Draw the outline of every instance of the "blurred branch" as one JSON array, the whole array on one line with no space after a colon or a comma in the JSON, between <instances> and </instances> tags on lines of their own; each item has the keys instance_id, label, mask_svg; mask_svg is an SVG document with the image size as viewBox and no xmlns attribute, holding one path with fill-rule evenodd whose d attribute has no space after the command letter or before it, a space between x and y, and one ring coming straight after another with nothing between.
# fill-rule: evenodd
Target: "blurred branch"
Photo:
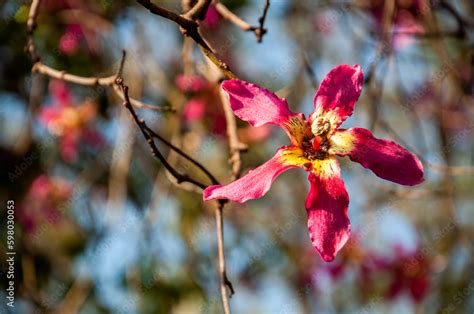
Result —
<instances>
[{"instance_id":1,"label":"blurred branch","mask_svg":"<svg viewBox=\"0 0 474 314\"><path fill-rule=\"evenodd\" d=\"M439 4L439 5L451 14L456 20L458 24L458 30L460 34L465 35L466 33L466 28L470 27L474 27L474 21L469 20L465 18L458 12L453 4L444 0L441 0Z\"/></svg>"},{"instance_id":2,"label":"blurred branch","mask_svg":"<svg viewBox=\"0 0 474 314\"><path fill-rule=\"evenodd\" d=\"M254 32L258 43L262 42L263 36L268 31L264 27L264 23L266 15L270 2L266 0L266 3L262 15L259 19L259 26L253 26L231 11L223 4L219 2L215 3L215 7L218 12L223 18L228 20L240 28L245 31L250 31Z\"/></svg>"},{"instance_id":3,"label":"blurred branch","mask_svg":"<svg viewBox=\"0 0 474 314\"><path fill-rule=\"evenodd\" d=\"M379 35L379 39L376 50L376 53L370 65L364 80L366 84L371 80L377 67L382 59L384 59L391 51L391 43L392 35L389 31L393 23L394 16L395 10L395 1L385 1L384 4L382 20L382 29Z\"/></svg>"},{"instance_id":4,"label":"blurred branch","mask_svg":"<svg viewBox=\"0 0 474 314\"><path fill-rule=\"evenodd\" d=\"M468 166L451 166L436 164L430 164L432 163L428 164L428 168L432 170L437 172L442 173L449 175L474 175L474 167Z\"/></svg>"},{"instance_id":5,"label":"blurred branch","mask_svg":"<svg viewBox=\"0 0 474 314\"><path fill-rule=\"evenodd\" d=\"M200 20L204 20L206 15L207 10L212 0L198 0L198 2L188 11L184 14L184 17L188 19L193 20L199 19Z\"/></svg>"},{"instance_id":6,"label":"blurred branch","mask_svg":"<svg viewBox=\"0 0 474 314\"><path fill-rule=\"evenodd\" d=\"M78 277L73 284L63 300L54 312L59 314L62 313L78 313L81 306L87 298L89 294L93 287L93 285L90 281L79 278Z\"/></svg>"},{"instance_id":7,"label":"blurred branch","mask_svg":"<svg viewBox=\"0 0 474 314\"><path fill-rule=\"evenodd\" d=\"M216 220L216 228L218 243L218 254L219 268L220 286L222 301L224 309L224 314L230 314L229 298L227 288L229 289L230 295L234 295L234 290L232 284L228 279L226 274L226 270L224 250L224 244L223 221L223 213L224 203L221 201L219 201L215 212Z\"/></svg>"},{"instance_id":8,"label":"blurred branch","mask_svg":"<svg viewBox=\"0 0 474 314\"><path fill-rule=\"evenodd\" d=\"M310 81L313 88L317 90L318 86L318 82L316 76L316 75L311 65L305 52L303 50L301 53L301 58L308 77Z\"/></svg>"},{"instance_id":9,"label":"blurred branch","mask_svg":"<svg viewBox=\"0 0 474 314\"><path fill-rule=\"evenodd\" d=\"M231 180L233 181L239 177L240 175L242 163L241 158L241 152L247 150L247 145L241 142L238 137L236 120L228 100L226 96L222 90L220 90L220 95L225 116L226 121L227 133L229 143L230 157L230 161L232 170L231 175Z\"/></svg>"},{"instance_id":10,"label":"blurred branch","mask_svg":"<svg viewBox=\"0 0 474 314\"><path fill-rule=\"evenodd\" d=\"M395 1L385 1L384 4L382 20L382 31L379 36L379 40L377 45L376 54L373 61L370 65L365 81L367 84L375 76L375 72L381 61L391 54L391 42L392 38L390 33L388 32L392 26L395 14ZM383 90L384 78L382 78L380 82L374 80L371 106L370 121L370 130L374 129L379 116L379 110L377 105L382 96Z\"/></svg>"},{"instance_id":11,"label":"blurred branch","mask_svg":"<svg viewBox=\"0 0 474 314\"><path fill-rule=\"evenodd\" d=\"M262 14L259 19L259 23L260 25L258 29L256 31L257 41L260 42L262 41L263 35L268 31L264 28L264 24L265 20L270 4L270 0L266 0Z\"/></svg>"},{"instance_id":12,"label":"blurred branch","mask_svg":"<svg viewBox=\"0 0 474 314\"><path fill-rule=\"evenodd\" d=\"M232 181L238 178L240 174L242 164L241 159L241 153L247 150L247 145L239 140L238 133L237 123L236 118L230 106L229 101L222 89L219 89L219 95L224 113L224 115L226 122L226 131L229 144L229 150L230 156L229 161L231 165L231 179ZM210 83L214 84L218 84L219 79L219 75L216 67L209 61L207 63L208 74L206 76Z\"/></svg>"},{"instance_id":13,"label":"blurred branch","mask_svg":"<svg viewBox=\"0 0 474 314\"><path fill-rule=\"evenodd\" d=\"M27 21L27 42L26 49L27 51L30 55L32 59L35 63L39 61L40 59L39 55L37 54L36 49L34 42L34 32L37 26L36 21L37 16L39 9L39 7L41 0L33 0L31 4Z\"/></svg>"},{"instance_id":14,"label":"blurred branch","mask_svg":"<svg viewBox=\"0 0 474 314\"><path fill-rule=\"evenodd\" d=\"M225 19L231 22L240 28L245 31L254 31L258 28L255 26L253 26L248 23L240 17L231 11L223 4L219 2L215 4L215 7L218 13Z\"/></svg>"}]
</instances>

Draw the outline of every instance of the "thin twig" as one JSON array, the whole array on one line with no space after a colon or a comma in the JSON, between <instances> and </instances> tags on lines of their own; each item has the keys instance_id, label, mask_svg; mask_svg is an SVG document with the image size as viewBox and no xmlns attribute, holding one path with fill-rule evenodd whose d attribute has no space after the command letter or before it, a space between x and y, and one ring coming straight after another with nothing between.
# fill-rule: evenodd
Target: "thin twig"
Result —
<instances>
[{"instance_id":1,"label":"thin twig","mask_svg":"<svg viewBox=\"0 0 474 314\"><path fill-rule=\"evenodd\" d=\"M106 77L84 77L71 74L64 71L60 71L50 67L40 62L38 62L33 65L32 72L37 73L43 74L56 79L80 85L87 86L109 86L113 84L116 78L116 74Z\"/></svg>"},{"instance_id":2,"label":"thin twig","mask_svg":"<svg viewBox=\"0 0 474 314\"><path fill-rule=\"evenodd\" d=\"M183 151L179 148L168 141L145 124L144 127L151 136L158 139L158 140L162 142L167 146L169 147L181 156L193 164L198 168L204 173L206 174L213 184L219 184L219 182L210 172L207 168L206 168L200 163L188 155Z\"/></svg>"},{"instance_id":3,"label":"thin twig","mask_svg":"<svg viewBox=\"0 0 474 314\"><path fill-rule=\"evenodd\" d=\"M191 177L184 173L181 173L175 169L169 164L167 160L162 154L157 147L153 139L158 134L154 133L150 133L150 128L146 124L144 120L139 118L130 102L130 99L128 93L128 86L124 85L121 77L116 78L116 83L119 87L123 94L124 102L123 104L130 113L134 121L140 129L147 142L150 147L152 154L161 162L168 172L172 174L177 181L177 183L181 183L188 182L203 189L207 188L207 185ZM176 147L170 146L172 149L176 150ZM189 161L191 157L187 156L187 158ZM181 155L185 153L181 151ZM216 179L211 176L214 180Z\"/></svg>"},{"instance_id":4,"label":"thin twig","mask_svg":"<svg viewBox=\"0 0 474 314\"><path fill-rule=\"evenodd\" d=\"M257 38L257 42L262 42L263 36L267 31L264 27L264 24L265 20L270 4L270 0L266 0L262 14L258 20L260 25L258 29L255 31Z\"/></svg>"},{"instance_id":5,"label":"thin twig","mask_svg":"<svg viewBox=\"0 0 474 314\"><path fill-rule=\"evenodd\" d=\"M437 172L442 173L449 175L470 176L474 175L474 167L470 166L455 166L447 165L435 164L429 163L428 166L429 169Z\"/></svg>"},{"instance_id":6,"label":"thin twig","mask_svg":"<svg viewBox=\"0 0 474 314\"><path fill-rule=\"evenodd\" d=\"M311 65L305 52L303 50L301 53L302 57L303 65L306 71L308 77L310 81L313 88L316 89L318 88L318 81L316 77L316 75Z\"/></svg>"},{"instance_id":7,"label":"thin twig","mask_svg":"<svg viewBox=\"0 0 474 314\"><path fill-rule=\"evenodd\" d=\"M194 21L157 5L148 0L138 0L136 1L146 8L152 13L163 17L176 23L184 29L190 29L195 28L196 30L198 26L197 22Z\"/></svg>"},{"instance_id":8,"label":"thin twig","mask_svg":"<svg viewBox=\"0 0 474 314\"><path fill-rule=\"evenodd\" d=\"M77 278L67 293L62 301L58 306L54 313L77 313L80 309L81 305L84 303L91 291L93 286L91 282L87 280L81 278Z\"/></svg>"},{"instance_id":9,"label":"thin twig","mask_svg":"<svg viewBox=\"0 0 474 314\"><path fill-rule=\"evenodd\" d=\"M184 17L191 20L196 20L196 19L200 20L204 20L206 15L207 10L212 0L198 0L198 1L190 10L186 12L183 16Z\"/></svg>"},{"instance_id":10,"label":"thin twig","mask_svg":"<svg viewBox=\"0 0 474 314\"><path fill-rule=\"evenodd\" d=\"M382 59L389 55L391 51L391 47L392 35L389 31L393 23L395 9L395 5L394 1L386 1L384 4L382 20L382 29L379 35L379 39L376 50L376 53L374 57L365 76L364 83L368 83L373 77L376 68Z\"/></svg>"},{"instance_id":11,"label":"thin twig","mask_svg":"<svg viewBox=\"0 0 474 314\"><path fill-rule=\"evenodd\" d=\"M27 44L26 49L30 55L34 63L38 62L40 59L39 55L37 54L36 49L34 42L34 32L36 28L36 20L38 13L41 0L33 0L30 7L27 23Z\"/></svg>"},{"instance_id":12,"label":"thin twig","mask_svg":"<svg viewBox=\"0 0 474 314\"><path fill-rule=\"evenodd\" d=\"M231 314L229 303L229 295L227 289L229 289L230 295L234 295L234 290L232 284L228 279L226 274L226 270L224 248L224 244L223 221L223 213L224 203L218 201L218 205L215 212L216 220L216 228L218 243L218 253L219 269L220 285L220 289L224 311L225 314Z\"/></svg>"},{"instance_id":13,"label":"thin twig","mask_svg":"<svg viewBox=\"0 0 474 314\"><path fill-rule=\"evenodd\" d=\"M387 32L392 27L395 10L395 1L385 1L384 6L382 20L382 32L379 37L379 41L377 45L375 58L370 65L365 81L367 84L375 75L375 70L380 63L382 59L384 59L391 55L391 43L392 39L391 34ZM379 110L377 104L381 97L382 97L384 80L378 82L374 80L374 84L372 84L373 94L371 105L370 130L374 129L379 116Z\"/></svg>"},{"instance_id":14,"label":"thin twig","mask_svg":"<svg viewBox=\"0 0 474 314\"><path fill-rule=\"evenodd\" d=\"M226 122L226 127L229 144L230 154L230 160L232 170L231 173L231 181L236 180L240 175L242 165L241 156L241 152L247 150L247 145L241 142L238 137L237 128L237 123L234 115L231 108L228 100L226 96L222 90L220 90L220 94L225 116Z\"/></svg>"},{"instance_id":15,"label":"thin twig","mask_svg":"<svg viewBox=\"0 0 474 314\"><path fill-rule=\"evenodd\" d=\"M239 16L234 13L228 9L225 5L219 2L215 3L215 7L218 13L225 19L229 21L244 31L250 31L254 33L259 43L262 41L263 36L268 30L263 27L267 9L268 11L269 2L267 1L262 15L259 19L259 26L255 26L251 25Z\"/></svg>"},{"instance_id":16,"label":"thin twig","mask_svg":"<svg viewBox=\"0 0 474 314\"><path fill-rule=\"evenodd\" d=\"M253 31L258 28L256 27L251 25L228 9L225 5L219 2L215 4L215 7L218 13L225 19L229 21L245 31Z\"/></svg>"}]
</instances>

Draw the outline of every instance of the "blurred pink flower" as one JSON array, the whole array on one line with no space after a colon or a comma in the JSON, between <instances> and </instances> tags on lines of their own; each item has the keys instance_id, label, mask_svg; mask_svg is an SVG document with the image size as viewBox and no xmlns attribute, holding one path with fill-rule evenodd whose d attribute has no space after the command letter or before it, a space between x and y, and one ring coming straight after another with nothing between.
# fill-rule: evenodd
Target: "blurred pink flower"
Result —
<instances>
[{"instance_id":1,"label":"blurred pink flower","mask_svg":"<svg viewBox=\"0 0 474 314\"><path fill-rule=\"evenodd\" d=\"M102 141L99 133L91 129L89 123L94 119L97 114L95 104L89 100L77 105L73 105L71 94L65 83L61 81L52 80L50 84L50 92L52 99L52 105L43 107L39 114L39 120L48 129L51 134L58 136L60 143L60 149L62 158L67 162L72 162L76 160L79 144L82 140L96 149L100 145Z\"/></svg>"},{"instance_id":2,"label":"blurred pink flower","mask_svg":"<svg viewBox=\"0 0 474 314\"><path fill-rule=\"evenodd\" d=\"M44 174L37 177L33 182L24 200L19 209L19 219L26 229L26 231L31 233L35 231L38 225L46 222L55 223L60 219L59 206L70 197L72 190L72 185L66 180L59 178L52 178L45 174Z\"/></svg>"},{"instance_id":3,"label":"blurred pink flower","mask_svg":"<svg viewBox=\"0 0 474 314\"><path fill-rule=\"evenodd\" d=\"M204 100L197 98L192 98L185 104L183 112L184 119L187 123L203 119L206 109L206 104Z\"/></svg>"},{"instance_id":4,"label":"blurred pink flower","mask_svg":"<svg viewBox=\"0 0 474 314\"><path fill-rule=\"evenodd\" d=\"M380 269L391 274L391 283L386 294L388 299L393 299L405 291L408 293L415 302L421 302L428 292L430 284L430 267L429 262L426 257L420 249L410 252L399 246L394 247L395 254L393 258L387 258L380 263Z\"/></svg>"},{"instance_id":5,"label":"blurred pink flower","mask_svg":"<svg viewBox=\"0 0 474 314\"><path fill-rule=\"evenodd\" d=\"M84 35L80 25L70 24L67 28L65 32L62 36L59 41L59 51L67 55L71 55L77 52L79 48L80 41Z\"/></svg>"},{"instance_id":6,"label":"blurred pink flower","mask_svg":"<svg viewBox=\"0 0 474 314\"><path fill-rule=\"evenodd\" d=\"M395 6L395 13L392 28L392 39L391 44L393 49L397 50L401 50L409 46L415 42L415 38L417 35L424 34L425 30L421 21L421 2L418 0L397 0ZM385 0L371 0L372 5L369 10L373 17L378 29L382 29L382 22Z\"/></svg>"},{"instance_id":7,"label":"blurred pink flower","mask_svg":"<svg viewBox=\"0 0 474 314\"><path fill-rule=\"evenodd\" d=\"M415 36L417 35L424 34L424 29L422 25L418 22L415 16L409 12L403 10L398 13L393 30L392 44L393 48L397 50L401 50L411 45L415 42Z\"/></svg>"},{"instance_id":8,"label":"blurred pink flower","mask_svg":"<svg viewBox=\"0 0 474 314\"><path fill-rule=\"evenodd\" d=\"M218 88L208 83L204 77L197 75L188 75L180 74L176 79L176 86L182 91L192 93L191 97L185 104L183 110L183 117L185 122L189 125L197 123L204 123L212 133L219 135L225 134L226 127L226 123Z\"/></svg>"},{"instance_id":9,"label":"blurred pink flower","mask_svg":"<svg viewBox=\"0 0 474 314\"><path fill-rule=\"evenodd\" d=\"M216 28L219 26L222 19L219 13L213 4L211 4L208 9L204 20L202 23L206 28L212 29Z\"/></svg>"},{"instance_id":10,"label":"blurred pink flower","mask_svg":"<svg viewBox=\"0 0 474 314\"><path fill-rule=\"evenodd\" d=\"M241 128L238 129L239 140L240 138L244 143L256 142L260 142L268 138L270 135L273 129L272 127L268 125L263 125L265 126L255 127L249 126Z\"/></svg>"},{"instance_id":11,"label":"blurred pink flower","mask_svg":"<svg viewBox=\"0 0 474 314\"><path fill-rule=\"evenodd\" d=\"M185 92L197 92L201 91L207 87L207 84L205 80L202 76L194 75L179 74L176 79L175 81L176 85L180 91Z\"/></svg>"}]
</instances>

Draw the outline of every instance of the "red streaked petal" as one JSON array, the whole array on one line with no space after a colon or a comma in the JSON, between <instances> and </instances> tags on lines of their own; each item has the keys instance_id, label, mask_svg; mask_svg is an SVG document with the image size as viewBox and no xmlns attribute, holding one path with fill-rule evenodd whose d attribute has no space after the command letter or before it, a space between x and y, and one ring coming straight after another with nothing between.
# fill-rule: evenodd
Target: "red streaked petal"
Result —
<instances>
[{"instance_id":1,"label":"red streaked petal","mask_svg":"<svg viewBox=\"0 0 474 314\"><path fill-rule=\"evenodd\" d=\"M330 126L331 130L335 130L346 118L352 114L355 105L361 93L363 82L363 72L359 65L351 66L344 64L335 67L326 75L314 97L314 105L315 111L311 116L311 121L314 121L318 118L322 118L326 121L330 122Z\"/></svg>"},{"instance_id":2,"label":"red streaked petal","mask_svg":"<svg viewBox=\"0 0 474 314\"><path fill-rule=\"evenodd\" d=\"M348 155L352 161L358 162L364 167L369 169L379 177L399 184L411 186L423 182L424 178L423 166L417 157L406 149L393 141L375 138L369 130L362 128L352 128L345 130L338 130L331 138L331 152L342 156Z\"/></svg>"},{"instance_id":3,"label":"red streaked petal","mask_svg":"<svg viewBox=\"0 0 474 314\"><path fill-rule=\"evenodd\" d=\"M308 226L310 238L313 245L324 261L329 262L333 260L338 252L344 245L347 241L350 235L350 223L347 212L349 201L349 197L346 191L343 180L340 175L340 169L337 160L332 158L332 159L314 161L312 163L319 162L318 166L313 165L313 171L309 174L308 179L310 183L310 189L306 201L306 207L308 215Z\"/></svg>"},{"instance_id":4,"label":"red streaked petal","mask_svg":"<svg viewBox=\"0 0 474 314\"><path fill-rule=\"evenodd\" d=\"M252 125L257 127L267 124L273 124L281 126L285 130L292 140L293 145L300 143L301 134L305 134L306 123L303 115L292 112L289 108L286 100L280 98L273 93L264 88L254 84L239 80L226 80L220 85L228 96L230 105L235 115L241 119L248 122Z\"/></svg>"},{"instance_id":5,"label":"red streaked petal","mask_svg":"<svg viewBox=\"0 0 474 314\"><path fill-rule=\"evenodd\" d=\"M274 157L262 165L250 171L244 176L237 180L226 185L216 185L210 186L203 191L203 197L204 201L215 199L227 199L241 203L246 202L247 200L260 198L269 190L274 180L283 172L288 169L302 166L309 161L303 157L303 152L298 147L292 146L279 148Z\"/></svg>"}]
</instances>

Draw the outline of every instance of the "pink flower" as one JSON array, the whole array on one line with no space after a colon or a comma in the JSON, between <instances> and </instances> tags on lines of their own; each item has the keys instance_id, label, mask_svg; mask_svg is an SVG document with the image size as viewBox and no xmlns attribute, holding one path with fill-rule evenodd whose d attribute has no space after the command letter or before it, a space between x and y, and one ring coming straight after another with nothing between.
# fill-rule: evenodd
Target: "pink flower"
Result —
<instances>
[{"instance_id":1,"label":"pink flower","mask_svg":"<svg viewBox=\"0 0 474 314\"><path fill-rule=\"evenodd\" d=\"M415 42L415 36L419 35L423 35L425 32L424 28L413 14L407 11L399 11L393 28L394 32L392 39L392 45L394 49L398 50L402 50L407 47L411 45Z\"/></svg>"},{"instance_id":2,"label":"pink flower","mask_svg":"<svg viewBox=\"0 0 474 314\"><path fill-rule=\"evenodd\" d=\"M206 107L206 102L203 100L199 98L192 98L185 104L184 108L183 113L184 120L189 123L190 122L202 120L205 115Z\"/></svg>"},{"instance_id":3,"label":"pink flower","mask_svg":"<svg viewBox=\"0 0 474 314\"><path fill-rule=\"evenodd\" d=\"M422 3L418 0L406 0L402 1L396 1L394 11L395 9L392 30L392 39L391 46L396 50L402 50L414 43L417 35L422 35L426 32L422 22ZM382 28L382 20L384 11L385 1L374 1L370 7L369 10L378 28Z\"/></svg>"},{"instance_id":4,"label":"pink flower","mask_svg":"<svg viewBox=\"0 0 474 314\"><path fill-rule=\"evenodd\" d=\"M43 173L34 180L25 199L19 207L19 219L29 233L34 232L38 226L46 221L46 222L57 223L61 217L60 206L72 195L72 186L70 182L60 178L53 178Z\"/></svg>"},{"instance_id":5,"label":"pink flower","mask_svg":"<svg viewBox=\"0 0 474 314\"><path fill-rule=\"evenodd\" d=\"M197 92L201 91L206 88L207 85L205 80L203 77L196 75L189 75L181 74L177 76L175 81L176 85L180 91L185 92Z\"/></svg>"},{"instance_id":6,"label":"pink flower","mask_svg":"<svg viewBox=\"0 0 474 314\"><path fill-rule=\"evenodd\" d=\"M71 55L77 52L78 48L79 50L80 39L84 36L80 25L71 24L67 28L66 32L62 35L59 41L59 50L63 53L67 55Z\"/></svg>"},{"instance_id":7,"label":"pink flower","mask_svg":"<svg viewBox=\"0 0 474 314\"><path fill-rule=\"evenodd\" d=\"M42 124L47 127L50 133L58 136L60 143L60 150L62 158L67 162L71 162L75 161L78 154L78 149L81 142L87 143L96 148L103 142L98 133L91 129L89 125L97 114L96 105L89 100L77 105L73 103L69 90L64 82L52 80L50 84L50 91L53 101L52 105L43 107L39 114L39 119Z\"/></svg>"},{"instance_id":8,"label":"pink flower","mask_svg":"<svg viewBox=\"0 0 474 314\"><path fill-rule=\"evenodd\" d=\"M389 140L375 138L369 130L361 128L338 129L341 123L352 114L353 108L361 93L363 81L363 73L359 65L352 66L340 65L331 70L324 79L314 97L314 111L307 120L303 114L290 111L286 100L278 98L275 94L257 85L238 80L224 81L221 86L228 96L230 105L236 116L255 126L275 124L283 128L291 140L291 145L280 147L273 158L241 178L227 185L216 185L206 188L203 193L204 200L227 199L242 203L248 200L262 197L268 190L278 175L290 168L301 168L309 172L310 189L306 201L309 235L314 247L325 261L332 261L348 239L350 234L350 224L347 213L349 198L340 174L339 164L335 156L348 156L352 160L371 170L379 177L404 185L416 185L423 181L423 167L417 157L399 145Z\"/></svg>"},{"instance_id":9,"label":"pink flower","mask_svg":"<svg viewBox=\"0 0 474 314\"><path fill-rule=\"evenodd\" d=\"M430 284L430 267L429 262L426 257L420 249L410 252L401 247L394 247L395 255L393 258L387 258L380 264L380 269L390 274L391 276L391 282L388 288L387 295L388 300L392 300L404 292L407 292L415 302L420 303L428 292Z\"/></svg>"}]
</instances>

